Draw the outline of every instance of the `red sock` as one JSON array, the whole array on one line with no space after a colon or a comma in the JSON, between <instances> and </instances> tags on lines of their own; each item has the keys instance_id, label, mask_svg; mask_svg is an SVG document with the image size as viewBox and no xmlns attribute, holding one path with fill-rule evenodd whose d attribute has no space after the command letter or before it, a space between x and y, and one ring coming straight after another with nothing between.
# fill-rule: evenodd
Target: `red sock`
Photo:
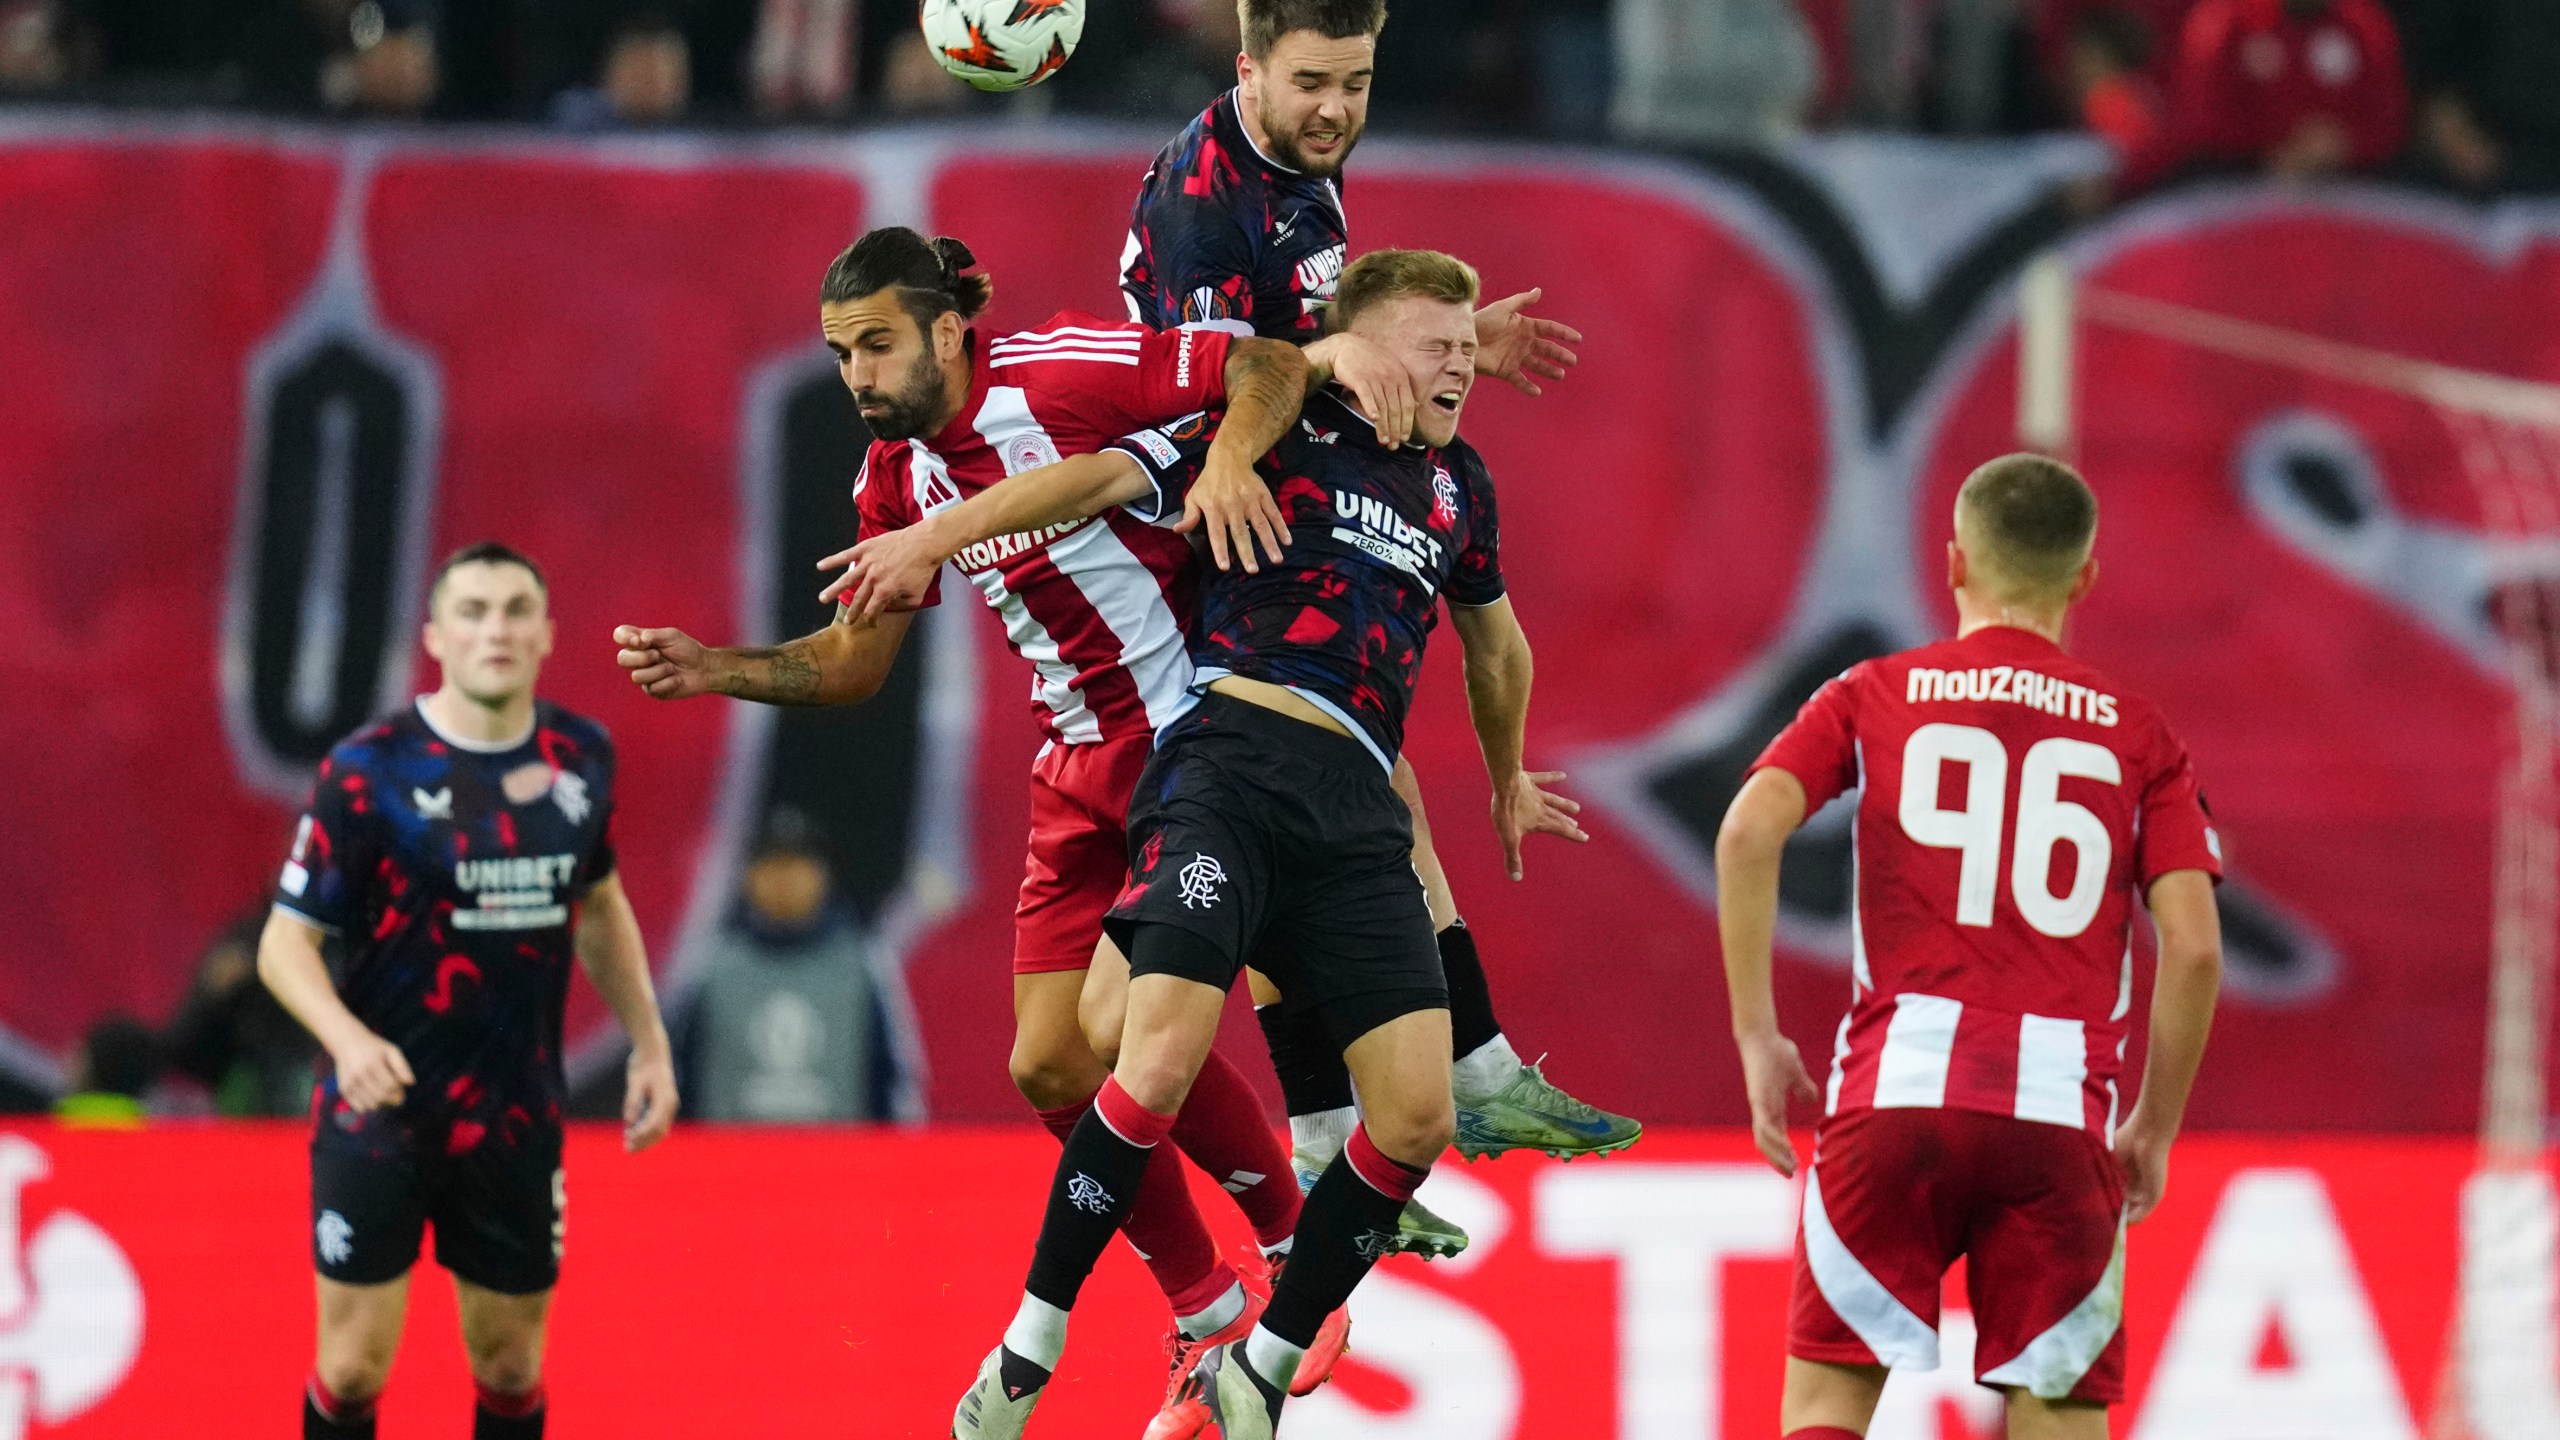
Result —
<instances>
[{"instance_id":1,"label":"red sock","mask_svg":"<svg viewBox=\"0 0 2560 1440\"><path fill-rule=\"evenodd\" d=\"M1278 1245L1295 1233L1302 1201L1287 1156L1261 1101L1242 1072L1221 1054L1213 1050L1195 1080L1171 1135L1177 1146L1234 1197L1264 1246Z\"/></svg>"},{"instance_id":2,"label":"red sock","mask_svg":"<svg viewBox=\"0 0 2560 1440\"><path fill-rule=\"evenodd\" d=\"M1215 1301L1235 1281L1232 1271L1217 1259L1216 1247L1190 1195L1181 1168L1181 1157L1172 1148L1159 1145L1151 1158L1131 1210L1122 1226L1123 1236L1144 1261L1177 1316L1195 1314ZM1089 1100L1070 1106L1036 1112L1046 1128L1063 1143L1094 1102Z\"/></svg>"},{"instance_id":3,"label":"red sock","mask_svg":"<svg viewBox=\"0 0 2560 1440\"><path fill-rule=\"evenodd\" d=\"M1842 1427L1817 1426L1802 1428L1788 1432L1781 1440L1864 1440L1858 1432Z\"/></svg>"}]
</instances>

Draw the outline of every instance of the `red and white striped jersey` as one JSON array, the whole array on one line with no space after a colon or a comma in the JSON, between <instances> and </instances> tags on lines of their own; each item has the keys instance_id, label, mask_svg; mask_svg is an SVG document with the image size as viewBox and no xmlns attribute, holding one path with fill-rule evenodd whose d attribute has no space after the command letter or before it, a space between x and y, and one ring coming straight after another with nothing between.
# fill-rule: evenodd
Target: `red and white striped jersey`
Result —
<instances>
[{"instance_id":1,"label":"red and white striped jersey","mask_svg":"<svg viewBox=\"0 0 2560 1440\"><path fill-rule=\"evenodd\" d=\"M872 443L854 493L863 537L901 528L1019 472L1101 449L1123 436L1169 424L1222 403L1229 335L1201 330L1163 331L1063 312L1041 329L994 338L976 355L971 392L953 421L930 439ZM993 539L966 549L952 560L1002 620L1011 647L1033 663L1032 709L1045 736L1071 744L1151 734L1172 718L1192 677L1184 640L1197 595L1187 539L1116 508L1084 521Z\"/></svg>"},{"instance_id":2,"label":"red and white striped jersey","mask_svg":"<svg viewBox=\"0 0 2560 1440\"><path fill-rule=\"evenodd\" d=\"M1825 1114L1894 1107L1961 1108L2113 1134L2131 998L2131 926L2136 895L2165 873L2190 868L2220 877L2219 847L2185 751L2150 705L2032 631L1993 625L1962 638L1864 662L1824 685L1753 766L1784 768L1804 783L1810 811L1856 787L1852 1007L1838 1030Z\"/></svg>"}]
</instances>

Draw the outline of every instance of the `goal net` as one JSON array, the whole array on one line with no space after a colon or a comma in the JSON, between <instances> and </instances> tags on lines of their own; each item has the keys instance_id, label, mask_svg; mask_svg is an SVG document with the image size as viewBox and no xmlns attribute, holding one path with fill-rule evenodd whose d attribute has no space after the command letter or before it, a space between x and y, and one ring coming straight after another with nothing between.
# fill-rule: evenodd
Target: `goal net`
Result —
<instances>
[{"instance_id":1,"label":"goal net","mask_svg":"<svg viewBox=\"0 0 2560 1440\"><path fill-rule=\"evenodd\" d=\"M2511 706L2499 783L2494 866L2487 880L2492 915L2478 1159L2462 1193L2459 1290L2428 1430L2430 1440L2560 1440L2560 1294L2554 1294L2560 1211L2545 1161L2549 1083L2545 1050L2560 932L2560 428L2560 387L2468 370L2138 295L2081 285L2059 255L2031 263L2021 283L2017 429L2022 445L2067 459L2074 452L2079 408L2075 376L2083 350L2124 334L2144 336L2319 380L2380 389L2419 403L2441 424L2480 514L2486 562L2481 602L2494 624Z\"/></svg>"}]
</instances>

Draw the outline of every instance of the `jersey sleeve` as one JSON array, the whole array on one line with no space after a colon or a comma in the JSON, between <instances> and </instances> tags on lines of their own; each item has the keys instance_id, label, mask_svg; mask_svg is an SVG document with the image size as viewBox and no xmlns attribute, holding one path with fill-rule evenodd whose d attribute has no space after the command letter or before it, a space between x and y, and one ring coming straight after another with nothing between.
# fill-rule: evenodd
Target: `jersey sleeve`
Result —
<instances>
[{"instance_id":1,"label":"jersey sleeve","mask_svg":"<svg viewBox=\"0 0 2560 1440\"><path fill-rule=\"evenodd\" d=\"M1500 565L1498 509L1490 476L1480 459L1471 452L1458 457L1457 478L1464 489L1469 521L1468 541L1456 557L1451 575L1443 590L1450 603L1471 607L1487 606L1504 598L1506 588Z\"/></svg>"},{"instance_id":2,"label":"jersey sleeve","mask_svg":"<svg viewBox=\"0 0 2560 1440\"><path fill-rule=\"evenodd\" d=\"M378 849L372 826L366 776L335 752L319 768L308 807L300 817L273 896L274 905L334 935L359 930L365 922L364 885L376 868Z\"/></svg>"},{"instance_id":3,"label":"jersey sleeve","mask_svg":"<svg viewBox=\"0 0 2560 1440\"><path fill-rule=\"evenodd\" d=\"M909 485L905 483L906 468L897 446L875 441L869 448L853 491L858 523L857 539L866 540L919 523L922 518ZM926 588L919 604L927 607L940 604L940 586L932 585Z\"/></svg>"},{"instance_id":4,"label":"jersey sleeve","mask_svg":"<svg viewBox=\"0 0 2560 1440\"><path fill-rule=\"evenodd\" d=\"M1220 418L1216 412L1200 411L1161 426L1142 429L1112 442L1106 447L1128 455L1138 463L1151 489L1122 507L1152 525L1171 526L1182 518L1187 490L1199 475Z\"/></svg>"},{"instance_id":5,"label":"jersey sleeve","mask_svg":"<svg viewBox=\"0 0 2560 1440\"><path fill-rule=\"evenodd\" d=\"M597 800L601 812L596 818L595 838L582 857L573 883L580 894L615 873L618 867L618 858L613 839L613 823L616 806L618 766L617 752L610 738L599 730L596 740L598 757L591 789L601 792Z\"/></svg>"},{"instance_id":6,"label":"jersey sleeve","mask_svg":"<svg viewBox=\"0 0 2560 1440\"><path fill-rule=\"evenodd\" d=\"M2146 891L2161 876L2179 870L2202 870L2218 882L2222 878L2221 846L2204 801L2199 782L2184 747L2163 729L2155 745L2156 758L2140 803L2134 860L2139 885Z\"/></svg>"},{"instance_id":7,"label":"jersey sleeve","mask_svg":"<svg viewBox=\"0 0 2560 1440\"><path fill-rule=\"evenodd\" d=\"M1144 331L1140 346L1132 418L1139 425L1170 422L1225 403L1225 367L1234 336L1221 331L1186 327L1167 331Z\"/></svg>"},{"instance_id":8,"label":"jersey sleeve","mask_svg":"<svg viewBox=\"0 0 2560 1440\"><path fill-rule=\"evenodd\" d=\"M1172 324L1202 327L1235 334L1256 334L1252 275L1254 263L1253 241L1233 213L1210 197L1176 193L1151 206L1143 221L1142 232L1148 253L1152 312Z\"/></svg>"},{"instance_id":9,"label":"jersey sleeve","mask_svg":"<svg viewBox=\"0 0 2560 1440\"><path fill-rule=\"evenodd\" d=\"M1795 719L1761 753L1744 777L1765 768L1779 768L1796 777L1806 791L1808 817L1858 783L1852 691L1858 672L1855 668L1823 684L1801 707Z\"/></svg>"}]
</instances>

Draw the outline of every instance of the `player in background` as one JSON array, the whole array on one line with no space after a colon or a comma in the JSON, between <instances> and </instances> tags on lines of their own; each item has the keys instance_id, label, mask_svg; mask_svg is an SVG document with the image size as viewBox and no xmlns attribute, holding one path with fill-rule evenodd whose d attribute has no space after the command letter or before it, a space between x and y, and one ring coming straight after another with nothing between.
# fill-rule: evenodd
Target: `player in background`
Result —
<instances>
[{"instance_id":1,"label":"player in background","mask_svg":"<svg viewBox=\"0 0 2560 1440\"><path fill-rule=\"evenodd\" d=\"M1317 1013L1359 1087L1363 1118L1308 1195L1291 1254L1260 1323L1243 1340L1203 1349L1149 1436L1190 1436L1206 1425L1228 1440L1268 1440L1328 1320L1394 1240L1399 1216L1454 1133L1447 991L1427 903L1411 870L1411 814L1387 783L1442 598L1465 649L1468 702L1492 785L1494 826L1514 875L1527 833L1582 839L1573 803L1541 788L1558 777L1521 768L1533 660L1502 583L1494 494L1482 461L1455 434L1473 372L1475 271L1442 253L1382 250L1346 270L1338 324L1396 360L1428 401L1416 420L1421 444L1387 446L1348 392L1321 391L1255 475L1191 471L1190 453L1164 433L1137 434L1110 452L1009 480L919 527L856 547L854 609L907 602L945 557L1001 534L1121 508L1162 516L1211 487L1233 498L1233 544L1265 547L1270 562L1205 573L1189 691L1166 720L1129 812L1131 878L1108 923L1133 972L1115 1072L1064 1149L1018 1314L961 1402L958 1434L997 1416L1017 1435L1063 1354L1068 1312L1159 1144L1180 1122L1236 974L1259 953L1283 965L1274 978Z\"/></svg>"},{"instance_id":2,"label":"player in background","mask_svg":"<svg viewBox=\"0 0 2560 1440\"><path fill-rule=\"evenodd\" d=\"M1318 341L1348 253L1342 170L1364 131L1377 38L1386 20L1385 0L1238 0L1243 43L1236 88L1218 98L1160 152L1142 184L1122 262L1122 289L1132 317L1151 326L1199 325L1308 343ZM1548 1083L1535 1065L1524 1066L1496 1017L1482 962L1436 854L1414 771L1399 755L1393 783L1413 811L1416 868L1426 883L1450 984L1459 1150L1470 1159L1523 1147L1568 1156L1623 1150L1641 1134L1637 1121L1592 1108ZM1310 1186L1343 1145L1355 1120L1349 1077L1317 1016L1285 1002L1256 974L1256 1007L1287 1102L1300 1182ZM1476 311L1476 372L1538 395L1537 377L1562 378L1579 333L1526 312L1541 293L1532 289ZM1404 442L1422 403L1399 365L1353 336L1335 336L1326 367L1361 403L1388 444ZM1098 962L1088 998L1097 1048L1115 1038L1126 963L1108 955ZM1416 1203L1403 1219L1399 1246L1429 1256L1456 1253L1465 1232Z\"/></svg>"},{"instance_id":3,"label":"player in background","mask_svg":"<svg viewBox=\"0 0 2560 1440\"><path fill-rule=\"evenodd\" d=\"M1226 416L1206 461L1217 477L1202 492L1263 495L1251 464L1297 416L1308 366L1296 346L1217 332L1165 332L1068 313L1031 332L987 338L970 325L992 290L961 243L895 227L868 232L833 261L821 288L820 326L873 438L855 494L862 536L875 540L919 528L1008 476L1093 452L1120 436L1223 406ZM1077 1005L1107 910L1127 875L1126 810L1158 725L1182 703L1192 670L1183 643L1198 589L1188 540L1173 529L1125 512L985 537L955 558L1034 669L1029 698L1045 742L1032 767L1028 866L1017 909L1013 988L1017 1028L1011 1075L1046 1127L1062 1141L1076 1130L1108 1074L1085 1040ZM902 610L865 617L843 612L826 629L774 648L707 648L678 630L620 626L618 661L646 693L665 700L712 693L771 704L854 704L884 682L917 608L939 600L929 585ZM1218 1257L1173 1152L1150 1166L1124 1227L1175 1311L1174 1349L1248 1328L1261 1302ZM1211 1057L1174 1143L1237 1199L1269 1260L1286 1254L1301 1202L1258 1096L1230 1061ZM1212 502L1181 523L1228 529ZM1333 1321L1325 1366L1348 1321Z\"/></svg>"},{"instance_id":4,"label":"player in background","mask_svg":"<svg viewBox=\"0 0 2560 1440\"><path fill-rule=\"evenodd\" d=\"M2185 752L2154 707L2060 648L2067 612L2095 583L2096 498L2073 470L2023 453L1982 465L1960 489L1947 563L1959 620L1957 638L1863 663L1824 685L1757 761L1718 835L1718 909L1731 1007L1758 1148L1781 1173L1794 1174L1787 1102L1817 1093L1773 1012L1771 952L1783 844L1813 810L1858 789L1852 1005L1841 1025L1803 1201L1781 1428L1789 1440L1848 1440L1865 1432L1890 1367L1935 1368L1941 1277L1960 1255L1967 1261L1978 1380L2005 1393L2012 1440L2104 1440L2107 1405L2123 1398L2123 1230L2157 1205L2220 985L2219 848ZM2130 933L2137 896L2147 900L2160 944L2139 1100L2119 1124L2118 1084L2132 995Z\"/></svg>"},{"instance_id":5,"label":"player in background","mask_svg":"<svg viewBox=\"0 0 2560 1440\"><path fill-rule=\"evenodd\" d=\"M544 580L529 558L498 543L480 543L454 553L434 577L423 641L443 673L435 692L338 744L323 762L285 864L257 957L261 979L327 1049L330 1069L315 1088L311 1160L314 1261L318 1274L318 1358L303 1397L305 1440L375 1435L374 1408L398 1346L422 1225L433 1222L436 1260L452 1273L476 1397L474 1440L531 1440L545 1429L542 1347L563 1237L561 1022L573 957L629 1034L624 1147L635 1154L665 1137L678 1106L673 1067L638 926L617 870L610 831L616 777L614 749L602 726L536 697L536 681L554 640Z\"/></svg>"}]
</instances>

